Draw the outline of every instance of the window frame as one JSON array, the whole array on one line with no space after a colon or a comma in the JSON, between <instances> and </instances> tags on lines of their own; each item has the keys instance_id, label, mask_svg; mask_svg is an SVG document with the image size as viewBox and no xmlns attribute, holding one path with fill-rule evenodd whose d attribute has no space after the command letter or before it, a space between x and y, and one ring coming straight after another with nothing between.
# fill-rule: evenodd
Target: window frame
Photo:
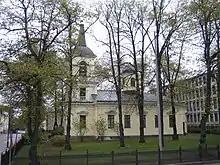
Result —
<instances>
[{"instance_id":1,"label":"window frame","mask_svg":"<svg viewBox=\"0 0 220 165\"><path fill-rule=\"evenodd\" d=\"M131 115L124 115L124 128L131 128Z\"/></svg>"},{"instance_id":2,"label":"window frame","mask_svg":"<svg viewBox=\"0 0 220 165\"><path fill-rule=\"evenodd\" d=\"M158 128L158 115L155 115L154 118L154 124L155 128Z\"/></svg>"},{"instance_id":3,"label":"window frame","mask_svg":"<svg viewBox=\"0 0 220 165\"><path fill-rule=\"evenodd\" d=\"M110 113L107 117L107 123L108 121L107 125L108 123L108 129L113 129L114 127L115 122L114 119L115 121L114 116L116 115L112 115Z\"/></svg>"},{"instance_id":4,"label":"window frame","mask_svg":"<svg viewBox=\"0 0 220 165\"><path fill-rule=\"evenodd\" d=\"M80 115L80 129L85 129L86 127L86 115Z\"/></svg>"},{"instance_id":5,"label":"window frame","mask_svg":"<svg viewBox=\"0 0 220 165\"><path fill-rule=\"evenodd\" d=\"M87 77L87 63L85 61L81 61L79 64L79 76L85 77L86 75Z\"/></svg>"}]
</instances>

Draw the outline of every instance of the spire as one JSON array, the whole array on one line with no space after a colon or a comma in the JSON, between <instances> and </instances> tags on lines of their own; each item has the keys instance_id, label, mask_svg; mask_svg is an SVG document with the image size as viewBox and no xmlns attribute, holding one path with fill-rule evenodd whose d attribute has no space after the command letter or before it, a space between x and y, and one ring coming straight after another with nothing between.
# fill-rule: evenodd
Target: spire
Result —
<instances>
[{"instance_id":1,"label":"spire","mask_svg":"<svg viewBox=\"0 0 220 165\"><path fill-rule=\"evenodd\" d=\"M80 28L78 40L78 45L81 46L85 46L86 48L86 44L85 35L84 24L80 24Z\"/></svg>"}]
</instances>

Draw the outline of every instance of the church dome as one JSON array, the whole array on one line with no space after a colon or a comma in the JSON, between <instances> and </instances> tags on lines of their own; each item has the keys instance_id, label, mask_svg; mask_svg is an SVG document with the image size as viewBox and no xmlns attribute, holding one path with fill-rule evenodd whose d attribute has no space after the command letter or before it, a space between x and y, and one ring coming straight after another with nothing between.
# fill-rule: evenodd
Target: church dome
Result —
<instances>
[{"instance_id":1,"label":"church dome","mask_svg":"<svg viewBox=\"0 0 220 165\"><path fill-rule=\"evenodd\" d=\"M89 58L93 58L97 57L95 55L90 48L87 47L85 38L85 34L84 25L82 24L80 24L80 29L78 39L78 43L75 50L74 54L77 56Z\"/></svg>"},{"instance_id":2,"label":"church dome","mask_svg":"<svg viewBox=\"0 0 220 165\"><path fill-rule=\"evenodd\" d=\"M91 49L86 46L77 46L75 50L75 54L78 56L83 57L92 58L96 57L94 53L93 53Z\"/></svg>"}]
</instances>

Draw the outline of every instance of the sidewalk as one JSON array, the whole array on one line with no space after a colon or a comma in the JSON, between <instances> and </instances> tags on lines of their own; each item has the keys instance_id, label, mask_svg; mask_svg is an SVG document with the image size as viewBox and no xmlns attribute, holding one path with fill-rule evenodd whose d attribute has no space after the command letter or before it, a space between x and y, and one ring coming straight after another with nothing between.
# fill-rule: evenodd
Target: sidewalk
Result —
<instances>
[{"instance_id":1,"label":"sidewalk","mask_svg":"<svg viewBox=\"0 0 220 165\"><path fill-rule=\"evenodd\" d=\"M191 162L184 162L186 163L182 162L184 163L169 164L167 165L220 165L220 160L214 160L212 161L205 161Z\"/></svg>"}]
</instances>

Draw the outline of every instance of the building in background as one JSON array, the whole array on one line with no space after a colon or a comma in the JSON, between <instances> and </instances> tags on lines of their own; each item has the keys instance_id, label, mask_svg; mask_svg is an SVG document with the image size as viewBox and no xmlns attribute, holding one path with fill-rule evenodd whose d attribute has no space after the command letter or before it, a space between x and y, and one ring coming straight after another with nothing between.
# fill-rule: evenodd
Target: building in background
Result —
<instances>
[{"instance_id":1,"label":"building in background","mask_svg":"<svg viewBox=\"0 0 220 165\"><path fill-rule=\"evenodd\" d=\"M206 74L202 74L189 79L185 80L185 88L184 92L180 92L180 93L176 99L180 101L184 101L186 104L187 108L186 112L187 122L187 126L192 129L197 130L199 130L200 122L202 114L205 112L205 106L206 86ZM207 124L207 130L216 129L220 126L217 98L217 86L216 79L212 77L211 84L211 108L209 118Z\"/></svg>"},{"instance_id":2,"label":"building in background","mask_svg":"<svg viewBox=\"0 0 220 165\"><path fill-rule=\"evenodd\" d=\"M9 121L8 113L3 111L1 111L0 114L0 133L7 133L8 127L8 121L9 123L8 119Z\"/></svg>"}]
</instances>

